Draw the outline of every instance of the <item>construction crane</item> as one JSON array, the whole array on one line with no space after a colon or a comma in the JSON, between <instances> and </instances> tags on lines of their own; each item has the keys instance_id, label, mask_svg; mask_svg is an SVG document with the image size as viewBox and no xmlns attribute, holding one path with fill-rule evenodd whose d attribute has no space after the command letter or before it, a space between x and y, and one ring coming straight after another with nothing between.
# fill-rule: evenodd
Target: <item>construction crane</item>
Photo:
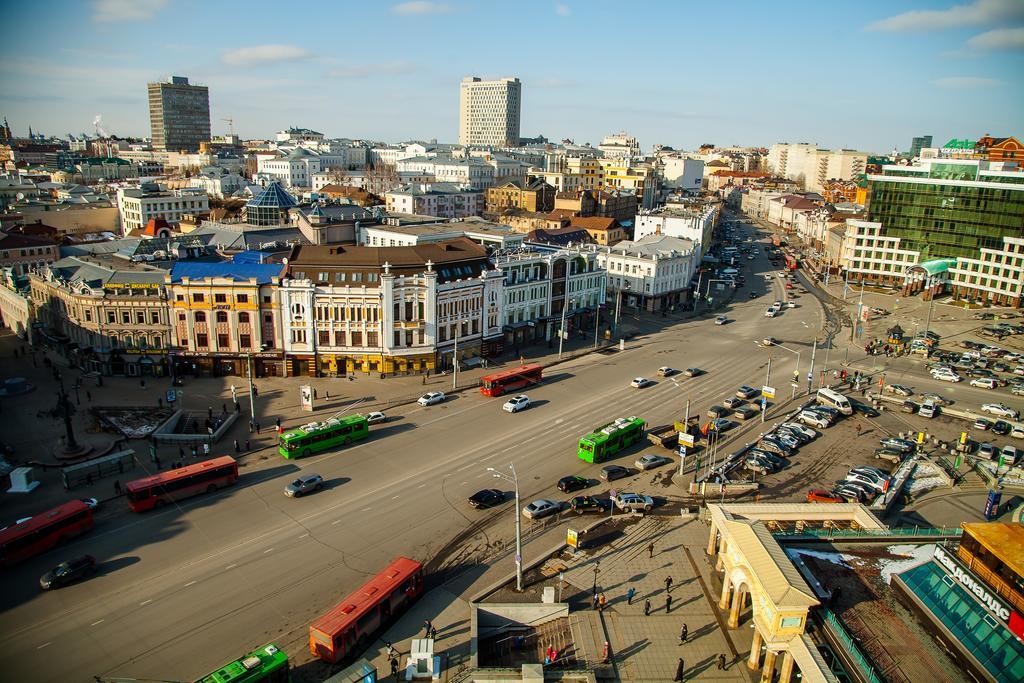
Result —
<instances>
[{"instance_id":1,"label":"construction crane","mask_svg":"<svg viewBox=\"0 0 1024 683\"><path fill-rule=\"evenodd\" d=\"M229 123L229 129L230 133L233 137L234 133L233 132L233 127L234 119L230 117L228 118L222 118L221 120L225 122Z\"/></svg>"}]
</instances>

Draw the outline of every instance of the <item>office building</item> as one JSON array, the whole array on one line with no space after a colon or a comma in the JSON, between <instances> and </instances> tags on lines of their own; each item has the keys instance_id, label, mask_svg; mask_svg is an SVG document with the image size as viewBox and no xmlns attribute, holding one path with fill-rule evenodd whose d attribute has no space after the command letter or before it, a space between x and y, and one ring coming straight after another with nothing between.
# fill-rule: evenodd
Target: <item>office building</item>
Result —
<instances>
[{"instance_id":1,"label":"office building","mask_svg":"<svg viewBox=\"0 0 1024 683\"><path fill-rule=\"evenodd\" d=\"M463 145L508 146L517 146L519 142L521 109L521 84L518 78L504 78L493 81L484 81L477 77L467 77L462 80L460 87L459 132L459 143Z\"/></svg>"},{"instance_id":2,"label":"office building","mask_svg":"<svg viewBox=\"0 0 1024 683\"><path fill-rule=\"evenodd\" d=\"M211 133L208 87L189 84L188 77L172 76L165 82L151 83L147 84L150 113L152 144L155 149L167 151L198 151L201 142L210 141Z\"/></svg>"},{"instance_id":3,"label":"office building","mask_svg":"<svg viewBox=\"0 0 1024 683\"><path fill-rule=\"evenodd\" d=\"M117 192L117 203L121 218L122 235L126 235L145 226L151 218L161 218L171 223L178 223L183 217L209 212L209 198L202 189L190 187L172 190L163 190L154 183L143 183L140 187L119 188Z\"/></svg>"},{"instance_id":4,"label":"office building","mask_svg":"<svg viewBox=\"0 0 1024 683\"><path fill-rule=\"evenodd\" d=\"M922 149L932 147L932 135L925 135L923 136L919 136L913 137L909 153L911 158L919 157Z\"/></svg>"},{"instance_id":5,"label":"office building","mask_svg":"<svg viewBox=\"0 0 1024 683\"><path fill-rule=\"evenodd\" d=\"M847 149L833 150L819 148L816 144L800 143L777 143L770 148L768 156L768 166L770 171L778 176L792 180L804 186L807 191L820 192L826 182L833 179L844 180L852 180L864 173L867 165L867 153Z\"/></svg>"}]
</instances>

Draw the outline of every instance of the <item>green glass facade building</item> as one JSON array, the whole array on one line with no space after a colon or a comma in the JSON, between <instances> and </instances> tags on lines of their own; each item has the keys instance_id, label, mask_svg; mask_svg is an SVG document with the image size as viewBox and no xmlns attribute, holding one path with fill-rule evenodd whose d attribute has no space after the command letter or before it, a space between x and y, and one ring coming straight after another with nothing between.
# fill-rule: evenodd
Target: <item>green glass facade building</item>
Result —
<instances>
[{"instance_id":1,"label":"green glass facade building","mask_svg":"<svg viewBox=\"0 0 1024 683\"><path fill-rule=\"evenodd\" d=\"M1004 236L1024 237L1024 172L990 170L988 162L975 160L931 160L916 166L886 166L880 175L870 175L867 209L867 220L881 223L885 236L900 238L900 248L920 252L920 260L963 257L976 258L981 248L1002 249Z\"/></svg>"}]
</instances>

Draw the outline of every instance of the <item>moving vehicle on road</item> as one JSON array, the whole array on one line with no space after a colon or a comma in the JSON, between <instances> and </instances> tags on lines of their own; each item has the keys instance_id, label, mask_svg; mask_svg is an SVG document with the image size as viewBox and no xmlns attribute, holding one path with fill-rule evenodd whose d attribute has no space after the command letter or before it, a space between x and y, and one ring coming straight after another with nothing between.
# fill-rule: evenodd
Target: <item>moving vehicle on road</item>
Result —
<instances>
[{"instance_id":1,"label":"moving vehicle on road","mask_svg":"<svg viewBox=\"0 0 1024 683\"><path fill-rule=\"evenodd\" d=\"M742 405L744 402L743 400L736 397L727 397L723 402L723 406L730 409L734 409Z\"/></svg>"},{"instance_id":2,"label":"moving vehicle on road","mask_svg":"<svg viewBox=\"0 0 1024 683\"><path fill-rule=\"evenodd\" d=\"M571 498L568 502L569 508L578 515L582 515L588 513L603 513L606 508L605 500L588 495L582 495Z\"/></svg>"},{"instance_id":3,"label":"moving vehicle on road","mask_svg":"<svg viewBox=\"0 0 1024 683\"><path fill-rule=\"evenodd\" d=\"M749 386L743 385L734 393L738 398L745 399L750 399L759 396L761 392L757 389Z\"/></svg>"},{"instance_id":4,"label":"moving vehicle on road","mask_svg":"<svg viewBox=\"0 0 1024 683\"><path fill-rule=\"evenodd\" d=\"M299 477L289 484L285 486L284 492L287 497L300 497L308 493L314 492L322 488L324 481L322 476L318 474L308 474Z\"/></svg>"},{"instance_id":5,"label":"moving vehicle on road","mask_svg":"<svg viewBox=\"0 0 1024 683\"><path fill-rule=\"evenodd\" d=\"M475 493L468 498L469 505L474 508L480 509L493 507L504 502L504 493L497 489L484 489Z\"/></svg>"},{"instance_id":6,"label":"moving vehicle on road","mask_svg":"<svg viewBox=\"0 0 1024 683\"><path fill-rule=\"evenodd\" d=\"M885 392L904 397L908 397L914 394L913 390L905 386L897 384L890 384L885 386Z\"/></svg>"},{"instance_id":7,"label":"moving vehicle on road","mask_svg":"<svg viewBox=\"0 0 1024 683\"><path fill-rule=\"evenodd\" d=\"M609 465L602 468L600 472L600 478L607 481L611 481L629 476L631 473L629 469L625 467L617 465Z\"/></svg>"},{"instance_id":8,"label":"moving vehicle on road","mask_svg":"<svg viewBox=\"0 0 1024 683\"><path fill-rule=\"evenodd\" d=\"M979 377L971 380L969 384L973 387L988 389L994 389L999 385L998 380L988 377Z\"/></svg>"},{"instance_id":9,"label":"moving vehicle on road","mask_svg":"<svg viewBox=\"0 0 1024 683\"><path fill-rule=\"evenodd\" d=\"M589 479L581 476L571 475L560 478L557 484L558 491L566 492L571 492L588 488L590 485Z\"/></svg>"},{"instance_id":10,"label":"moving vehicle on road","mask_svg":"<svg viewBox=\"0 0 1024 683\"><path fill-rule=\"evenodd\" d=\"M538 499L524 506L521 514L530 519L538 519L555 514L561 510L561 504L555 501L544 499Z\"/></svg>"},{"instance_id":11,"label":"moving vehicle on road","mask_svg":"<svg viewBox=\"0 0 1024 683\"><path fill-rule=\"evenodd\" d=\"M825 387L819 389L815 397L817 402L822 405L834 408L844 415L852 415L854 411L849 399L845 395Z\"/></svg>"},{"instance_id":12,"label":"moving vehicle on road","mask_svg":"<svg viewBox=\"0 0 1024 683\"><path fill-rule=\"evenodd\" d=\"M387 418L384 412L379 411L369 412L366 416L367 422L370 425L382 423L386 422Z\"/></svg>"},{"instance_id":13,"label":"moving vehicle on road","mask_svg":"<svg viewBox=\"0 0 1024 683\"><path fill-rule=\"evenodd\" d=\"M71 560L63 562L45 573L39 580L40 586L44 591L62 587L80 579L90 576L96 572L97 564L95 558L90 555L83 555Z\"/></svg>"},{"instance_id":14,"label":"moving vehicle on road","mask_svg":"<svg viewBox=\"0 0 1024 683\"><path fill-rule=\"evenodd\" d=\"M196 681L199 683L254 683L258 682L275 683L287 683L290 679L289 671L290 665L288 656L273 643L258 649L241 658L228 663Z\"/></svg>"},{"instance_id":15,"label":"moving vehicle on road","mask_svg":"<svg viewBox=\"0 0 1024 683\"><path fill-rule=\"evenodd\" d=\"M482 377L480 381L480 391L482 395L492 397L499 396L541 383L543 368L538 364L529 364L516 367L497 373Z\"/></svg>"},{"instance_id":16,"label":"moving vehicle on road","mask_svg":"<svg viewBox=\"0 0 1024 683\"><path fill-rule=\"evenodd\" d=\"M716 317L715 321L714 321L716 325L725 325L728 321L726 317L727 316L721 315Z\"/></svg>"},{"instance_id":17,"label":"moving vehicle on road","mask_svg":"<svg viewBox=\"0 0 1024 683\"><path fill-rule=\"evenodd\" d=\"M586 462L595 463L603 462L639 440L643 438L646 422L640 418L632 416L627 418L619 418L612 422L598 427L592 432L582 437L578 444L578 457Z\"/></svg>"},{"instance_id":18,"label":"moving vehicle on road","mask_svg":"<svg viewBox=\"0 0 1024 683\"><path fill-rule=\"evenodd\" d=\"M636 377L631 381L630 386L634 388L645 388L653 384L653 381L647 378L641 377Z\"/></svg>"},{"instance_id":19,"label":"moving vehicle on road","mask_svg":"<svg viewBox=\"0 0 1024 683\"><path fill-rule=\"evenodd\" d=\"M822 414L807 410L803 410L797 415L796 419L803 423L820 429L824 429L830 426L830 422L828 418Z\"/></svg>"},{"instance_id":20,"label":"moving vehicle on road","mask_svg":"<svg viewBox=\"0 0 1024 683\"><path fill-rule=\"evenodd\" d=\"M941 395L934 393L926 393L921 397L927 401L930 401L934 403L938 406L947 406L952 404L952 402Z\"/></svg>"},{"instance_id":21,"label":"moving vehicle on road","mask_svg":"<svg viewBox=\"0 0 1024 683\"><path fill-rule=\"evenodd\" d=\"M1007 417L1013 419L1017 419L1020 412L1000 403L986 403L981 406L982 411L1001 417Z\"/></svg>"},{"instance_id":22,"label":"moving vehicle on road","mask_svg":"<svg viewBox=\"0 0 1024 683\"><path fill-rule=\"evenodd\" d=\"M635 461L634 465L638 470L644 471L657 468L672 461L664 456L653 454L644 454Z\"/></svg>"},{"instance_id":23,"label":"moving vehicle on road","mask_svg":"<svg viewBox=\"0 0 1024 683\"><path fill-rule=\"evenodd\" d=\"M921 404L918 410L918 414L922 417L928 418L932 418L936 416L939 410L937 405L930 401L926 401Z\"/></svg>"},{"instance_id":24,"label":"moving vehicle on road","mask_svg":"<svg viewBox=\"0 0 1024 683\"><path fill-rule=\"evenodd\" d=\"M502 410L506 412L515 413L525 409L530 406L530 400L528 396L524 394L520 394L511 398L502 405Z\"/></svg>"},{"instance_id":25,"label":"moving vehicle on road","mask_svg":"<svg viewBox=\"0 0 1024 683\"><path fill-rule=\"evenodd\" d=\"M321 422L312 422L282 433L280 437L278 451L286 459L303 457L344 446L356 441L363 440L369 436L369 419L362 415L354 414L340 417L333 417Z\"/></svg>"},{"instance_id":26,"label":"moving vehicle on road","mask_svg":"<svg viewBox=\"0 0 1024 683\"><path fill-rule=\"evenodd\" d=\"M0 567L9 566L51 549L57 545L92 529L94 525L92 510L82 500L73 500L28 518L21 519L0 531Z\"/></svg>"},{"instance_id":27,"label":"moving vehicle on road","mask_svg":"<svg viewBox=\"0 0 1024 683\"><path fill-rule=\"evenodd\" d=\"M446 398L444 392L429 392L418 398L417 403L421 406L429 406L443 402Z\"/></svg>"},{"instance_id":28,"label":"moving vehicle on road","mask_svg":"<svg viewBox=\"0 0 1024 683\"><path fill-rule=\"evenodd\" d=\"M905 452L896 448L888 447L874 449L874 458L886 461L895 464L899 464L905 458Z\"/></svg>"},{"instance_id":29,"label":"moving vehicle on road","mask_svg":"<svg viewBox=\"0 0 1024 683\"><path fill-rule=\"evenodd\" d=\"M685 376L690 377L695 377L703 374L703 370L698 368L693 367L687 368L684 372Z\"/></svg>"},{"instance_id":30,"label":"moving vehicle on road","mask_svg":"<svg viewBox=\"0 0 1024 683\"><path fill-rule=\"evenodd\" d=\"M650 512L654 506L654 502L652 498L648 496L629 492L620 492L614 499L616 508L622 511L629 512Z\"/></svg>"},{"instance_id":31,"label":"moving vehicle on road","mask_svg":"<svg viewBox=\"0 0 1024 683\"><path fill-rule=\"evenodd\" d=\"M896 437L886 437L881 439L880 440L880 446L891 448L898 450L903 453L910 453L914 451L917 445L912 441Z\"/></svg>"},{"instance_id":32,"label":"moving vehicle on road","mask_svg":"<svg viewBox=\"0 0 1024 683\"><path fill-rule=\"evenodd\" d=\"M203 493L211 493L217 490L235 484L238 478L238 464L231 456L224 456L128 482L125 488L129 506L135 512L141 512Z\"/></svg>"},{"instance_id":33,"label":"moving vehicle on road","mask_svg":"<svg viewBox=\"0 0 1024 683\"><path fill-rule=\"evenodd\" d=\"M398 557L378 574L365 583L310 625L310 653L326 662L335 663L363 650L371 643L374 634L410 606L412 602L422 594L424 586L424 571L421 563L404 557Z\"/></svg>"},{"instance_id":34,"label":"moving vehicle on road","mask_svg":"<svg viewBox=\"0 0 1024 683\"><path fill-rule=\"evenodd\" d=\"M820 489L813 489L807 492L807 503L841 503L846 502L844 498L833 493L833 492Z\"/></svg>"},{"instance_id":35,"label":"moving vehicle on road","mask_svg":"<svg viewBox=\"0 0 1024 683\"><path fill-rule=\"evenodd\" d=\"M761 342L761 346L772 346L780 343L779 340L773 337L769 336L764 338Z\"/></svg>"},{"instance_id":36,"label":"moving vehicle on road","mask_svg":"<svg viewBox=\"0 0 1024 683\"><path fill-rule=\"evenodd\" d=\"M773 318L780 312L780 307L775 306L773 305L767 309L764 315L769 318Z\"/></svg>"}]
</instances>

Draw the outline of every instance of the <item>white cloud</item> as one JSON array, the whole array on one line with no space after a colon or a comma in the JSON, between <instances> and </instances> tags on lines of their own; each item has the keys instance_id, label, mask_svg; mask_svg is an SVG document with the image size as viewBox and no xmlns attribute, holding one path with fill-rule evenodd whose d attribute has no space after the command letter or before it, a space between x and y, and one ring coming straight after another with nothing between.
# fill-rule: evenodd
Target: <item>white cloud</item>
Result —
<instances>
[{"instance_id":1,"label":"white cloud","mask_svg":"<svg viewBox=\"0 0 1024 683\"><path fill-rule=\"evenodd\" d=\"M571 8L567 5L560 3L556 3L555 7L555 11L558 16L565 17L570 16L571 12Z\"/></svg>"},{"instance_id":2,"label":"white cloud","mask_svg":"<svg viewBox=\"0 0 1024 683\"><path fill-rule=\"evenodd\" d=\"M1005 28L991 30L968 39L968 46L975 48L987 50L999 50L1020 51L1024 50L1024 28Z\"/></svg>"},{"instance_id":3,"label":"white cloud","mask_svg":"<svg viewBox=\"0 0 1024 683\"><path fill-rule=\"evenodd\" d=\"M990 25L1008 21L1024 20L1024 3L1019 0L975 0L970 4L956 5L944 10L914 10L890 17L870 24L867 30L900 32L907 31L929 31L980 25Z\"/></svg>"},{"instance_id":4,"label":"white cloud","mask_svg":"<svg viewBox=\"0 0 1024 683\"><path fill-rule=\"evenodd\" d=\"M313 54L304 48L292 45L276 44L269 44L240 48L223 52L222 61L226 64L234 66L248 66L268 63L297 61L312 58Z\"/></svg>"},{"instance_id":5,"label":"white cloud","mask_svg":"<svg viewBox=\"0 0 1024 683\"><path fill-rule=\"evenodd\" d=\"M408 73L415 70L415 65L409 62L400 61L383 63L355 64L339 67L328 70L327 75L334 78L345 79L356 79L387 75L392 75Z\"/></svg>"},{"instance_id":6,"label":"white cloud","mask_svg":"<svg viewBox=\"0 0 1024 683\"><path fill-rule=\"evenodd\" d=\"M157 12L167 4L167 0L96 0L93 4L94 11L93 20L97 22L143 21L152 19Z\"/></svg>"},{"instance_id":7,"label":"white cloud","mask_svg":"<svg viewBox=\"0 0 1024 683\"><path fill-rule=\"evenodd\" d=\"M393 5L391 11L395 14L406 16L413 16L437 14L446 14L452 11L451 6L445 3L432 2L428 0L415 0Z\"/></svg>"},{"instance_id":8,"label":"white cloud","mask_svg":"<svg viewBox=\"0 0 1024 683\"><path fill-rule=\"evenodd\" d=\"M572 80L553 78L548 78L535 81L527 81L528 87L532 88L549 89L559 89L572 88L577 86L578 82Z\"/></svg>"},{"instance_id":9,"label":"white cloud","mask_svg":"<svg viewBox=\"0 0 1024 683\"><path fill-rule=\"evenodd\" d=\"M951 89L972 89L994 87L1002 84L1000 80L986 77L962 76L954 76L937 79L931 82L937 87Z\"/></svg>"}]
</instances>

